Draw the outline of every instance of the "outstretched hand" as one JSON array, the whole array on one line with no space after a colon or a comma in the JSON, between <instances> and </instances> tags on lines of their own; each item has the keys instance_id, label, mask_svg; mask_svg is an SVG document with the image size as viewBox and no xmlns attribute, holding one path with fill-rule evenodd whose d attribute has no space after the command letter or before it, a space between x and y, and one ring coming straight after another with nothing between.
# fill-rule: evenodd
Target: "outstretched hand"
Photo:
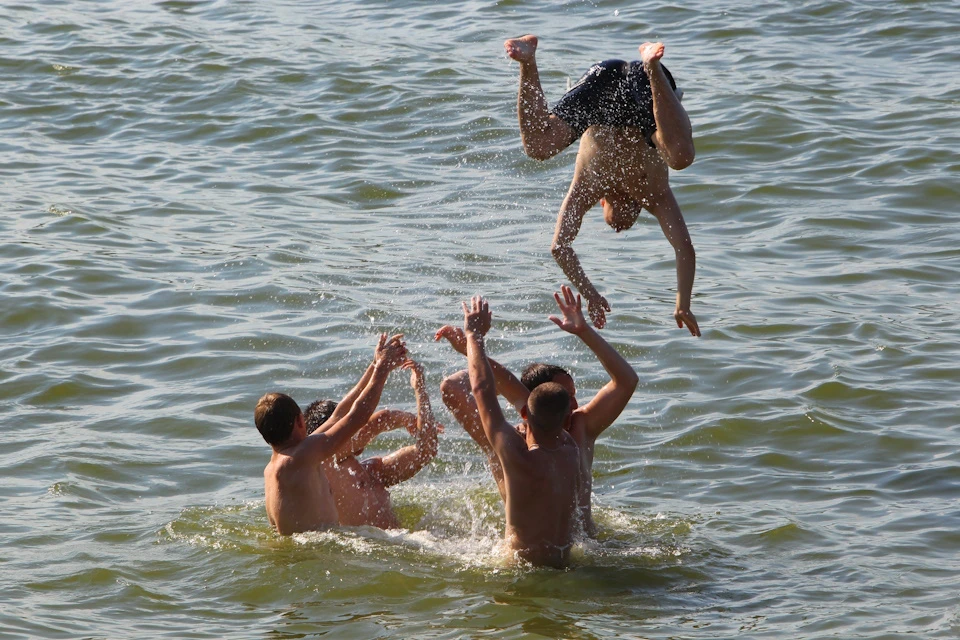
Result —
<instances>
[{"instance_id":1,"label":"outstretched hand","mask_svg":"<svg viewBox=\"0 0 960 640\"><path fill-rule=\"evenodd\" d=\"M416 390L419 386L425 384L424 370L422 364L411 359L407 359L402 363L401 368L410 371L411 375L410 380L411 387Z\"/></svg>"},{"instance_id":2,"label":"outstretched hand","mask_svg":"<svg viewBox=\"0 0 960 640\"><path fill-rule=\"evenodd\" d=\"M405 343L403 341L403 334L396 334L388 339L385 333L380 336L375 354L375 363L391 370L395 369L401 365L407 358L407 352Z\"/></svg>"},{"instance_id":3,"label":"outstretched hand","mask_svg":"<svg viewBox=\"0 0 960 640\"><path fill-rule=\"evenodd\" d=\"M492 313L490 312L488 303L482 296L472 296L470 308L465 302L461 304L464 312L464 333L471 332L484 335L490 330L492 319Z\"/></svg>"},{"instance_id":4,"label":"outstretched hand","mask_svg":"<svg viewBox=\"0 0 960 640\"><path fill-rule=\"evenodd\" d=\"M554 315L548 316L550 320L563 330L574 335L578 335L587 328L586 320L583 314L581 297L578 293L575 297L569 286L563 285L560 293L554 293L554 297L562 314L562 319ZM561 300L561 293L564 295Z\"/></svg>"},{"instance_id":5,"label":"outstretched hand","mask_svg":"<svg viewBox=\"0 0 960 640\"><path fill-rule=\"evenodd\" d=\"M693 336L700 337L701 333L695 316L688 310L677 309L674 314L674 317L677 323L678 329L686 326Z\"/></svg>"},{"instance_id":6,"label":"outstretched hand","mask_svg":"<svg viewBox=\"0 0 960 640\"><path fill-rule=\"evenodd\" d=\"M448 340L453 349L464 356L466 355L466 337L463 330L449 325L444 325L435 333L435 342L444 338Z\"/></svg>"},{"instance_id":7,"label":"outstretched hand","mask_svg":"<svg viewBox=\"0 0 960 640\"><path fill-rule=\"evenodd\" d=\"M412 359L407 359L401 366L402 369L410 371L411 375L410 382L412 388L419 393L426 394L426 382L424 369L422 364ZM407 430L412 436L416 437L419 429L419 422L412 422L407 424ZM439 434L444 431L443 425L433 422L433 423Z\"/></svg>"},{"instance_id":8,"label":"outstretched hand","mask_svg":"<svg viewBox=\"0 0 960 640\"><path fill-rule=\"evenodd\" d=\"M595 298L588 299L588 313L591 320L597 329L601 329L605 327L606 321L605 312L611 312L611 307L604 297L597 294Z\"/></svg>"}]
</instances>

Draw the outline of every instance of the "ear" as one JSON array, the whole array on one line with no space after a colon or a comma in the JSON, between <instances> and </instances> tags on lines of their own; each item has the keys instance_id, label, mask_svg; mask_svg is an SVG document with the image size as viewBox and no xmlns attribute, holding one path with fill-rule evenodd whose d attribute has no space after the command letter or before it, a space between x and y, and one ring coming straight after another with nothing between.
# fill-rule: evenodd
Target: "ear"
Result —
<instances>
[{"instance_id":1,"label":"ear","mask_svg":"<svg viewBox=\"0 0 960 640\"><path fill-rule=\"evenodd\" d=\"M526 422L528 419L528 410L526 405L525 404L520 408L519 412L522 419Z\"/></svg>"}]
</instances>

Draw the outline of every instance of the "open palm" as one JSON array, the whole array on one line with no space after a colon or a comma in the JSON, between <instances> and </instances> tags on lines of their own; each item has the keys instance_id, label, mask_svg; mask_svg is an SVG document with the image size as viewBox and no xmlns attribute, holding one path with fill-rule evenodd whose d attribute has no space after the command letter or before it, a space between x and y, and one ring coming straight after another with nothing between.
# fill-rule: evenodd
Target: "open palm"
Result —
<instances>
[{"instance_id":1,"label":"open palm","mask_svg":"<svg viewBox=\"0 0 960 640\"><path fill-rule=\"evenodd\" d=\"M549 319L562 329L567 332L574 334L578 334L587 328L587 323L582 310L582 302L579 294L574 295L570 287L563 285L560 293L555 293L554 297L562 314L562 318L555 316L550 316Z\"/></svg>"}]
</instances>

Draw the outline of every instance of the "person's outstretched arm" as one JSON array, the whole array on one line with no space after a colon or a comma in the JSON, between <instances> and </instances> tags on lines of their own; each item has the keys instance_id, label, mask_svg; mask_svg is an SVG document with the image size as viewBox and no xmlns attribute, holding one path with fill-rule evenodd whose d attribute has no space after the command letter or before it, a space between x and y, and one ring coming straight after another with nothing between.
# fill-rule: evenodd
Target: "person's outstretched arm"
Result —
<instances>
[{"instance_id":1,"label":"person's outstretched arm","mask_svg":"<svg viewBox=\"0 0 960 640\"><path fill-rule=\"evenodd\" d=\"M649 210L657 219L665 236L674 249L676 258L677 288L676 304L674 317L678 327L686 326L693 336L699 337L701 334L697 320L690 310L692 291L696 268L696 254L680 208L671 190L667 187L651 202Z\"/></svg>"},{"instance_id":2,"label":"person's outstretched arm","mask_svg":"<svg viewBox=\"0 0 960 640\"><path fill-rule=\"evenodd\" d=\"M506 420L498 401L494 376L485 351L484 337L490 327L492 317L486 300L479 296L473 296L469 309L464 302L464 331L467 342L468 371L471 384L471 390L476 402L478 411L485 435L499 456L504 452L518 450L522 444L525 450L525 444L519 434Z\"/></svg>"},{"instance_id":3,"label":"person's outstretched arm","mask_svg":"<svg viewBox=\"0 0 960 640\"><path fill-rule=\"evenodd\" d=\"M426 387L425 377L422 365L409 359L402 367L411 371L411 385L415 391L417 402L416 431L416 443L382 458L378 464L372 465L370 472L385 486L392 486L413 477L436 455L438 446L437 437L439 426L434 417Z\"/></svg>"},{"instance_id":4,"label":"person's outstretched arm","mask_svg":"<svg viewBox=\"0 0 960 640\"><path fill-rule=\"evenodd\" d=\"M605 313L611 310L609 303L597 290L588 278L572 245L579 232L583 218L587 211L599 201L600 195L593 192L584 178L585 173L578 157L578 165L568 193L563 202L559 213L551 249L552 255L570 282L588 300L588 313L593 323L598 329L602 329L606 323Z\"/></svg>"},{"instance_id":5,"label":"person's outstretched arm","mask_svg":"<svg viewBox=\"0 0 960 640\"><path fill-rule=\"evenodd\" d=\"M322 432L315 432L306 438L302 444L306 456L319 461L328 458L347 446L349 441L370 419L379 402L382 391L390 372L402 364L406 358L406 348L401 335L396 335L389 339L383 334L378 342L373 370L367 384L347 414Z\"/></svg>"},{"instance_id":6,"label":"person's outstretched arm","mask_svg":"<svg viewBox=\"0 0 960 640\"><path fill-rule=\"evenodd\" d=\"M382 433L402 428L407 430L412 435L416 435L417 421L417 416L406 411L390 409L377 410L368 422L363 426L359 432L350 439L344 449L338 452L336 457L339 461L351 456L359 456L372 440Z\"/></svg>"},{"instance_id":7,"label":"person's outstretched arm","mask_svg":"<svg viewBox=\"0 0 960 640\"><path fill-rule=\"evenodd\" d=\"M332 424L347 414L359 396L366 387L373 372L374 363L372 361L358 382L339 402L336 408L326 422ZM323 425L319 428L325 430Z\"/></svg>"},{"instance_id":8,"label":"person's outstretched arm","mask_svg":"<svg viewBox=\"0 0 960 640\"><path fill-rule=\"evenodd\" d=\"M371 419L337 452L336 457L338 461L354 456L360 455L365 448L376 436L386 431L402 427L407 428L409 432L415 424L416 417L409 413L392 410L382 410L374 413ZM356 385L340 400L335 409L324 423L316 429L320 432L324 432L349 413L357 399L366 387L372 377L375 360L367 368Z\"/></svg>"},{"instance_id":9,"label":"person's outstretched arm","mask_svg":"<svg viewBox=\"0 0 960 640\"><path fill-rule=\"evenodd\" d=\"M488 356L487 359L493 371L497 392L505 398L519 412L521 407L525 406L529 392L519 379L507 368ZM462 329L448 325L444 325L435 333L435 341L446 338L455 351L465 356L467 352L466 337Z\"/></svg>"},{"instance_id":10,"label":"person's outstretched arm","mask_svg":"<svg viewBox=\"0 0 960 640\"><path fill-rule=\"evenodd\" d=\"M587 323L583 315L580 295L575 297L569 287L562 285L560 293L553 294L563 317L554 316L548 318L562 329L579 337L594 353L612 379L607 383L587 405L579 410L586 418L586 429L588 437L594 440L620 415L632 396L638 383L638 375L625 359Z\"/></svg>"}]
</instances>

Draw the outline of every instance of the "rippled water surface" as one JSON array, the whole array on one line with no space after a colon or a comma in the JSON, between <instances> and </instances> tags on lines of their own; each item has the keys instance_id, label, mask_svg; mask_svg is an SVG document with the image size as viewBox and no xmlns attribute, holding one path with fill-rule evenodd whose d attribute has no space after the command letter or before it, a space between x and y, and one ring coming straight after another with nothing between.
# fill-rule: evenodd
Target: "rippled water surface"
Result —
<instances>
[{"instance_id":1,"label":"rippled water surface","mask_svg":"<svg viewBox=\"0 0 960 640\"><path fill-rule=\"evenodd\" d=\"M960 632L960 409L958 403L960 244L960 58L957 2L824 0L741 3L302 1L99 2L5 2L0 13L0 252L0 636L7 638L227 637L832 638L956 637ZM541 76L551 102L598 58L635 58L637 44L661 39L694 126L697 161L671 178L699 255L693 307L704 334L696 340L672 324L673 255L652 217L617 236L591 211L574 247L614 310L604 334L638 370L642 385L622 417L598 442L594 489L601 536L578 546L570 572L532 571L507 564L498 545L504 513L480 453L439 402L438 382L464 361L431 338L439 325L460 320L459 302L477 291L489 296L496 318L490 349L514 370L537 358L569 363L585 398L605 384L605 372L586 348L546 320L562 275L548 252L554 219L572 172L576 147L543 164L528 159L520 148L515 109L518 67L502 54L504 37L538 33ZM270 530L263 507L262 469L270 452L252 425L252 407L263 391L284 389L301 401L343 394L364 370L379 331L402 331L427 370L437 412L447 425L436 461L393 494L403 531L339 530L281 539ZM383 404L410 409L414 403L405 378L394 376ZM391 433L372 448L387 452L408 441Z\"/></svg>"}]
</instances>

